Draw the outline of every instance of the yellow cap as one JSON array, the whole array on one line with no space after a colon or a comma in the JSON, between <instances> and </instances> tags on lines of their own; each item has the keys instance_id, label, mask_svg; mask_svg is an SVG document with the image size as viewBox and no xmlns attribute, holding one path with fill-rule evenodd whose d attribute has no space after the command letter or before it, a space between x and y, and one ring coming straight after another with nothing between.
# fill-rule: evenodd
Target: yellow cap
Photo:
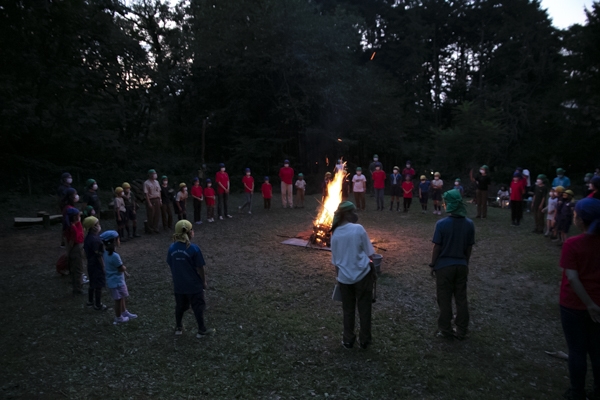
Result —
<instances>
[{"instance_id":1,"label":"yellow cap","mask_svg":"<svg viewBox=\"0 0 600 400\"><path fill-rule=\"evenodd\" d=\"M566 190L565 193L571 196L574 196L574 192L571 190Z\"/></svg>"},{"instance_id":2,"label":"yellow cap","mask_svg":"<svg viewBox=\"0 0 600 400\"><path fill-rule=\"evenodd\" d=\"M185 182L184 184L183 182L179 184L179 188L182 188L187 186Z\"/></svg>"},{"instance_id":3,"label":"yellow cap","mask_svg":"<svg viewBox=\"0 0 600 400\"><path fill-rule=\"evenodd\" d=\"M420 178L420 180L426 180L426 176L425 175L421 175Z\"/></svg>"},{"instance_id":4,"label":"yellow cap","mask_svg":"<svg viewBox=\"0 0 600 400\"><path fill-rule=\"evenodd\" d=\"M115 193L118 194L123 192L125 190L121 187L117 187L116 189L115 187Z\"/></svg>"},{"instance_id":5,"label":"yellow cap","mask_svg":"<svg viewBox=\"0 0 600 400\"><path fill-rule=\"evenodd\" d=\"M97 224L99 220L95 217L91 216L88 216L83 222L83 227L87 230L88 230L93 227Z\"/></svg>"},{"instance_id":6,"label":"yellow cap","mask_svg":"<svg viewBox=\"0 0 600 400\"><path fill-rule=\"evenodd\" d=\"M562 186L558 186L554 189L559 193L561 193L565 191L564 187Z\"/></svg>"},{"instance_id":7,"label":"yellow cap","mask_svg":"<svg viewBox=\"0 0 600 400\"><path fill-rule=\"evenodd\" d=\"M438 177L442 175L438 172L436 172L435 171L434 176L438 176Z\"/></svg>"},{"instance_id":8,"label":"yellow cap","mask_svg":"<svg viewBox=\"0 0 600 400\"><path fill-rule=\"evenodd\" d=\"M131 188L130 184L128 182L124 182L122 185L122 188Z\"/></svg>"},{"instance_id":9,"label":"yellow cap","mask_svg":"<svg viewBox=\"0 0 600 400\"><path fill-rule=\"evenodd\" d=\"M179 234L186 233L192 230L192 223L187 220L181 220L177 222L175 226L175 230L176 234Z\"/></svg>"}]
</instances>

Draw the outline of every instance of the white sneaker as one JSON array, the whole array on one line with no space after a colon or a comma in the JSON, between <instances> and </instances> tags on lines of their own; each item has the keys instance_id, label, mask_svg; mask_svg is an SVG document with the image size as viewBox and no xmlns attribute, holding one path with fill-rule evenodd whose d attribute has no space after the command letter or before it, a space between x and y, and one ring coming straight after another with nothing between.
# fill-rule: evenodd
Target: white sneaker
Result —
<instances>
[{"instance_id":1,"label":"white sneaker","mask_svg":"<svg viewBox=\"0 0 600 400\"><path fill-rule=\"evenodd\" d=\"M227 217L228 218L232 218L232 216L228 214Z\"/></svg>"},{"instance_id":2,"label":"white sneaker","mask_svg":"<svg viewBox=\"0 0 600 400\"><path fill-rule=\"evenodd\" d=\"M252 212L250 211L248 211L248 214L252 214Z\"/></svg>"},{"instance_id":3,"label":"white sneaker","mask_svg":"<svg viewBox=\"0 0 600 400\"><path fill-rule=\"evenodd\" d=\"M224 219L223 216L219 216L219 220L223 220Z\"/></svg>"},{"instance_id":4,"label":"white sneaker","mask_svg":"<svg viewBox=\"0 0 600 400\"><path fill-rule=\"evenodd\" d=\"M214 222L214 219L208 219L209 224L210 223Z\"/></svg>"},{"instance_id":5,"label":"white sneaker","mask_svg":"<svg viewBox=\"0 0 600 400\"><path fill-rule=\"evenodd\" d=\"M121 324L119 323L124 323L129 321L129 318L126 316L122 315L119 317L115 317L114 320L113 324L116 325Z\"/></svg>"},{"instance_id":6,"label":"white sneaker","mask_svg":"<svg viewBox=\"0 0 600 400\"><path fill-rule=\"evenodd\" d=\"M82 283L85 284L89 283L89 279L85 274L83 275L82 276Z\"/></svg>"},{"instance_id":7,"label":"white sneaker","mask_svg":"<svg viewBox=\"0 0 600 400\"><path fill-rule=\"evenodd\" d=\"M133 314L131 313L127 310L126 310L120 315L123 317L125 317L129 319L134 319L138 317L136 314Z\"/></svg>"},{"instance_id":8,"label":"white sneaker","mask_svg":"<svg viewBox=\"0 0 600 400\"><path fill-rule=\"evenodd\" d=\"M199 221L195 222L196 225L198 225L202 224L202 221Z\"/></svg>"}]
</instances>

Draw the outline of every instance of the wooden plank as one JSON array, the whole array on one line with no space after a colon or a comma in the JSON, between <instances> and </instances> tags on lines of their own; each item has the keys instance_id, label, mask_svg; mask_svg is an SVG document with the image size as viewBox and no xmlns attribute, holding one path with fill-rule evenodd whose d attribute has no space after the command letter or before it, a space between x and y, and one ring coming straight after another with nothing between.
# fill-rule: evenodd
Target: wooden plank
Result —
<instances>
[{"instance_id":1,"label":"wooden plank","mask_svg":"<svg viewBox=\"0 0 600 400\"><path fill-rule=\"evenodd\" d=\"M44 217L25 218L23 217L14 217L14 227L18 227L38 225L44 225ZM48 223L59 223L62 219L62 215L48 215Z\"/></svg>"}]
</instances>

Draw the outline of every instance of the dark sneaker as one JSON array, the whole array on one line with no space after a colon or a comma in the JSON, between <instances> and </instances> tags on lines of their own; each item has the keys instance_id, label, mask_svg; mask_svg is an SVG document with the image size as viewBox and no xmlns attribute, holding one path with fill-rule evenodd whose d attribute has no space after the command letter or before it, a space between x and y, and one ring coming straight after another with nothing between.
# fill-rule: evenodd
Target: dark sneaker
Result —
<instances>
[{"instance_id":1,"label":"dark sneaker","mask_svg":"<svg viewBox=\"0 0 600 400\"><path fill-rule=\"evenodd\" d=\"M94 303L92 302L87 302L86 305L88 308L92 308L94 305Z\"/></svg>"},{"instance_id":2,"label":"dark sneaker","mask_svg":"<svg viewBox=\"0 0 600 400\"><path fill-rule=\"evenodd\" d=\"M211 328L207 328L205 331L197 333L196 338L201 338L215 334L216 330L217 329Z\"/></svg>"},{"instance_id":3,"label":"dark sneaker","mask_svg":"<svg viewBox=\"0 0 600 400\"><path fill-rule=\"evenodd\" d=\"M100 306L94 306L93 309L97 311L107 311L108 307L105 305L101 303Z\"/></svg>"},{"instance_id":4,"label":"dark sneaker","mask_svg":"<svg viewBox=\"0 0 600 400\"><path fill-rule=\"evenodd\" d=\"M370 343L366 342L368 343L361 343L359 340L358 345L359 343L359 348L365 350L367 349Z\"/></svg>"},{"instance_id":5,"label":"dark sneaker","mask_svg":"<svg viewBox=\"0 0 600 400\"><path fill-rule=\"evenodd\" d=\"M354 343L348 343L342 342L342 346L346 349L352 349Z\"/></svg>"},{"instance_id":6,"label":"dark sneaker","mask_svg":"<svg viewBox=\"0 0 600 400\"><path fill-rule=\"evenodd\" d=\"M461 341L468 339L468 334L466 333L455 332L453 336L458 340Z\"/></svg>"},{"instance_id":7,"label":"dark sneaker","mask_svg":"<svg viewBox=\"0 0 600 400\"><path fill-rule=\"evenodd\" d=\"M437 331L435 335L438 339L439 338L447 340L453 340L454 338L454 334L441 331Z\"/></svg>"}]
</instances>

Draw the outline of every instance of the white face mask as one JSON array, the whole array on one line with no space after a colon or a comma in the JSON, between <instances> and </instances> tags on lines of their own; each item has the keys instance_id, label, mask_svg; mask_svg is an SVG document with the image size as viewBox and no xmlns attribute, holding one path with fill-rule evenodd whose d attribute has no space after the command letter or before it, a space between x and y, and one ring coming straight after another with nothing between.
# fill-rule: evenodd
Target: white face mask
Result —
<instances>
[{"instance_id":1,"label":"white face mask","mask_svg":"<svg viewBox=\"0 0 600 400\"><path fill-rule=\"evenodd\" d=\"M75 203L79 202L79 195L75 195L74 200Z\"/></svg>"},{"instance_id":2,"label":"white face mask","mask_svg":"<svg viewBox=\"0 0 600 400\"><path fill-rule=\"evenodd\" d=\"M485 174L485 170L482 169L478 171L482 174Z\"/></svg>"},{"instance_id":3,"label":"white face mask","mask_svg":"<svg viewBox=\"0 0 600 400\"><path fill-rule=\"evenodd\" d=\"M98 190L98 185L96 184L95 183L92 187L93 190Z\"/></svg>"},{"instance_id":4,"label":"white face mask","mask_svg":"<svg viewBox=\"0 0 600 400\"><path fill-rule=\"evenodd\" d=\"M167 186L168 184L168 180L167 182L166 180L162 182L164 186Z\"/></svg>"},{"instance_id":5,"label":"white face mask","mask_svg":"<svg viewBox=\"0 0 600 400\"><path fill-rule=\"evenodd\" d=\"M536 180L536 184L540 186L542 185L542 180L538 180L540 179Z\"/></svg>"},{"instance_id":6,"label":"white face mask","mask_svg":"<svg viewBox=\"0 0 600 400\"><path fill-rule=\"evenodd\" d=\"M211 187L212 185L212 183L207 183L207 187Z\"/></svg>"},{"instance_id":7,"label":"white face mask","mask_svg":"<svg viewBox=\"0 0 600 400\"><path fill-rule=\"evenodd\" d=\"M101 227L99 223L97 225L97 232L99 233L101 231Z\"/></svg>"},{"instance_id":8,"label":"white face mask","mask_svg":"<svg viewBox=\"0 0 600 400\"><path fill-rule=\"evenodd\" d=\"M459 182L455 182L454 184L455 186L459 186L461 184Z\"/></svg>"},{"instance_id":9,"label":"white face mask","mask_svg":"<svg viewBox=\"0 0 600 400\"><path fill-rule=\"evenodd\" d=\"M284 167L289 167L289 164L284 164Z\"/></svg>"},{"instance_id":10,"label":"white face mask","mask_svg":"<svg viewBox=\"0 0 600 400\"><path fill-rule=\"evenodd\" d=\"M252 174L250 172L246 172L246 175L249 176Z\"/></svg>"},{"instance_id":11,"label":"white face mask","mask_svg":"<svg viewBox=\"0 0 600 400\"><path fill-rule=\"evenodd\" d=\"M362 173L361 171L356 171L356 174L360 176Z\"/></svg>"},{"instance_id":12,"label":"white face mask","mask_svg":"<svg viewBox=\"0 0 600 400\"><path fill-rule=\"evenodd\" d=\"M187 188L183 188L183 192L187 192Z\"/></svg>"},{"instance_id":13,"label":"white face mask","mask_svg":"<svg viewBox=\"0 0 600 400\"><path fill-rule=\"evenodd\" d=\"M221 172L224 172L225 171L225 167L221 167L223 168L220 168Z\"/></svg>"},{"instance_id":14,"label":"white face mask","mask_svg":"<svg viewBox=\"0 0 600 400\"><path fill-rule=\"evenodd\" d=\"M67 178L66 181L66 183L71 184L73 180L71 179L73 178Z\"/></svg>"},{"instance_id":15,"label":"white face mask","mask_svg":"<svg viewBox=\"0 0 600 400\"><path fill-rule=\"evenodd\" d=\"M373 159L375 162L378 161L378 158L373 158Z\"/></svg>"},{"instance_id":16,"label":"white face mask","mask_svg":"<svg viewBox=\"0 0 600 400\"><path fill-rule=\"evenodd\" d=\"M412 166L410 164L406 164L406 168L410 168Z\"/></svg>"},{"instance_id":17,"label":"white face mask","mask_svg":"<svg viewBox=\"0 0 600 400\"><path fill-rule=\"evenodd\" d=\"M398 174L398 170L395 169L393 170L394 174Z\"/></svg>"}]
</instances>

